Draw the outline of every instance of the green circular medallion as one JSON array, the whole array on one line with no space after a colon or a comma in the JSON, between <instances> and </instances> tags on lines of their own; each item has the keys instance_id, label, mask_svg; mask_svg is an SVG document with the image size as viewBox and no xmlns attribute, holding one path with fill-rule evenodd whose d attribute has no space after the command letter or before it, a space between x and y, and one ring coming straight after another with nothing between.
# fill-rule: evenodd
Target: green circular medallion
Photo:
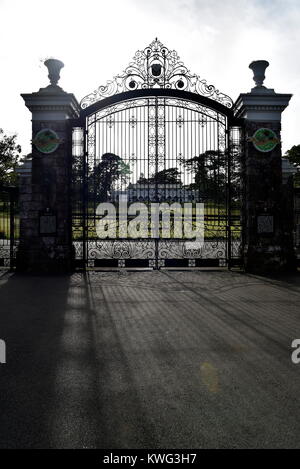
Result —
<instances>
[{"instance_id":1,"label":"green circular medallion","mask_svg":"<svg viewBox=\"0 0 300 469\"><path fill-rule=\"evenodd\" d=\"M280 141L274 131L270 129L266 128L261 128L257 130L256 131L251 139L252 141L254 146L258 151L263 152L268 152L273 150Z\"/></svg>"},{"instance_id":2,"label":"green circular medallion","mask_svg":"<svg viewBox=\"0 0 300 469\"><path fill-rule=\"evenodd\" d=\"M39 151L46 154L49 154L55 151L58 147L60 143L60 140L56 132L51 129L41 129L36 135L33 141L34 144Z\"/></svg>"}]
</instances>

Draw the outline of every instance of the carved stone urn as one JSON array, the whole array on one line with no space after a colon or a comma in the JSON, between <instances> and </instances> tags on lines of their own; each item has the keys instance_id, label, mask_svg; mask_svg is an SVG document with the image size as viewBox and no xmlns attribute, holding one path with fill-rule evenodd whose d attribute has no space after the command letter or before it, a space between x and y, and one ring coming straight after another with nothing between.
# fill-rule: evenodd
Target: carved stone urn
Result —
<instances>
[{"instance_id":1,"label":"carved stone urn","mask_svg":"<svg viewBox=\"0 0 300 469\"><path fill-rule=\"evenodd\" d=\"M52 86L57 86L57 84L60 78L60 69L64 67L64 63L59 60L55 59L49 59L44 62L44 64L48 69L48 77Z\"/></svg>"},{"instance_id":2,"label":"carved stone urn","mask_svg":"<svg viewBox=\"0 0 300 469\"><path fill-rule=\"evenodd\" d=\"M263 83L265 78L265 71L268 66L269 66L269 62L265 60L258 60L250 63L249 67L253 72L254 76L253 79L256 85L256 87L263 87Z\"/></svg>"}]
</instances>

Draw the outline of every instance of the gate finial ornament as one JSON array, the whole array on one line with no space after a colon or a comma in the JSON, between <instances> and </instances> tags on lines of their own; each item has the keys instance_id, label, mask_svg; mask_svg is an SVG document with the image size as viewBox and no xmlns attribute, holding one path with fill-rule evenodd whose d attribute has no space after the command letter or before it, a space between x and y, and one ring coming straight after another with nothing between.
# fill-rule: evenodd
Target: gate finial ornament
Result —
<instances>
[{"instance_id":1,"label":"gate finial ornament","mask_svg":"<svg viewBox=\"0 0 300 469\"><path fill-rule=\"evenodd\" d=\"M233 108L233 102L230 97L222 93L212 85L207 84L206 80L191 72L183 63L175 50L171 50L166 47L156 38L150 45L143 50L136 51L132 61L126 69L112 80L108 81L106 85L102 86L82 99L81 106L84 109L97 102L103 99L119 93L144 89L150 89L157 88L191 92L204 96L220 103L228 108Z\"/></svg>"}]
</instances>

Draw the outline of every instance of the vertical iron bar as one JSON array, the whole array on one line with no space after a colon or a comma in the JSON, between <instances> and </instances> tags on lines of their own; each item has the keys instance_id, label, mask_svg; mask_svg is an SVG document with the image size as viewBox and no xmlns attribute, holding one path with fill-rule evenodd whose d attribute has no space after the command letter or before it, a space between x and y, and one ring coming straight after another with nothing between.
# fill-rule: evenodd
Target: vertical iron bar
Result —
<instances>
[{"instance_id":1,"label":"vertical iron bar","mask_svg":"<svg viewBox=\"0 0 300 469\"><path fill-rule=\"evenodd\" d=\"M159 98L155 97L155 177L154 181L155 185L155 202L158 203L158 180L157 176L158 172L158 148L159 150L158 141L158 99ZM158 259L158 248L159 238L155 238L155 268L159 270Z\"/></svg>"},{"instance_id":2,"label":"vertical iron bar","mask_svg":"<svg viewBox=\"0 0 300 469\"><path fill-rule=\"evenodd\" d=\"M14 195L13 190L9 190L9 200L10 220L10 269L12 269L13 265L13 252L15 237L15 199Z\"/></svg>"},{"instance_id":3,"label":"vertical iron bar","mask_svg":"<svg viewBox=\"0 0 300 469\"><path fill-rule=\"evenodd\" d=\"M88 190L87 183L87 167L88 149L87 144L88 146L87 137L88 133L87 124L87 119L85 119L84 128L83 157L83 167L82 190L82 196L83 200L82 209L82 231L83 229L82 235L83 249L82 251L84 270L86 270L87 264L87 249L86 242L87 244L86 227L86 222L87 212L86 214L88 204L87 203Z\"/></svg>"},{"instance_id":4,"label":"vertical iron bar","mask_svg":"<svg viewBox=\"0 0 300 469\"><path fill-rule=\"evenodd\" d=\"M226 129L226 145L228 150L227 163L227 231L227 254L228 268L230 271L231 265L231 150L230 133L230 129L228 126Z\"/></svg>"}]
</instances>

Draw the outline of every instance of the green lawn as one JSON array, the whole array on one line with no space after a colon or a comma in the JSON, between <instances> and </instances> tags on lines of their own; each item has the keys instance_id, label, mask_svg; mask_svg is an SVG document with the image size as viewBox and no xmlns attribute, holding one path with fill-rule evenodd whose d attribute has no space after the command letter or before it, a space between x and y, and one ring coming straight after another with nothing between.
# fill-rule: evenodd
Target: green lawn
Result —
<instances>
[{"instance_id":1,"label":"green lawn","mask_svg":"<svg viewBox=\"0 0 300 469\"><path fill-rule=\"evenodd\" d=\"M6 212L4 213L0 211L0 239L10 239L10 218L8 214ZM15 217L15 238L19 237L18 236L19 230L19 217Z\"/></svg>"},{"instance_id":2,"label":"green lawn","mask_svg":"<svg viewBox=\"0 0 300 469\"><path fill-rule=\"evenodd\" d=\"M221 207L205 205L204 219L204 235L205 239L224 238L226 237L226 226L227 218L225 209ZM96 225L101 217L95 217L92 209L89 209L88 218L86 221L87 225L88 239L98 239L96 229ZM240 218L240 210L236 208L232 210L232 223L231 230L233 238L239 238L241 234L241 230L239 218ZM73 227L73 238L78 240L82 239L82 227ZM148 226L140 236L142 238L150 238L151 228L150 219L148 220ZM117 239L119 236L119 225L117 220L115 225L112 221L110 226L115 230ZM172 217L171 219L171 238L174 238L174 232L172 224ZM195 218L195 208L192 209L193 218ZM161 230L162 226L160 221L160 236L162 235ZM194 229L196 227L194 220L192 223ZM130 221L129 216L127 221ZM133 220L135 217L131 217Z\"/></svg>"},{"instance_id":3,"label":"green lawn","mask_svg":"<svg viewBox=\"0 0 300 469\"><path fill-rule=\"evenodd\" d=\"M219 207L205 206L205 221L204 225L205 229L204 235L206 239L212 239L217 237L222 238L226 238L226 211ZM0 211L0 239L10 239L10 219L8 213ZM90 209L88 216L88 239L98 239L96 231L96 223L99 217L95 218L94 219L92 209ZM233 209L232 214L233 222L231 228L233 238L239 238L241 229L239 221L240 209ZM82 227L76 227L74 224L73 229L73 239L78 240L82 239ZM19 228L19 217L15 216L15 237L18 238ZM148 223L148 228L142 237L150 237L150 219ZM172 218L171 221L171 238L173 237L172 226ZM115 228L118 236L118 223ZM193 215L195 215L195 210L193 207ZM195 227L195 222L193 222L193 227ZM132 220L135 217L131 217ZM161 222L160 224L160 230L161 228Z\"/></svg>"}]
</instances>

